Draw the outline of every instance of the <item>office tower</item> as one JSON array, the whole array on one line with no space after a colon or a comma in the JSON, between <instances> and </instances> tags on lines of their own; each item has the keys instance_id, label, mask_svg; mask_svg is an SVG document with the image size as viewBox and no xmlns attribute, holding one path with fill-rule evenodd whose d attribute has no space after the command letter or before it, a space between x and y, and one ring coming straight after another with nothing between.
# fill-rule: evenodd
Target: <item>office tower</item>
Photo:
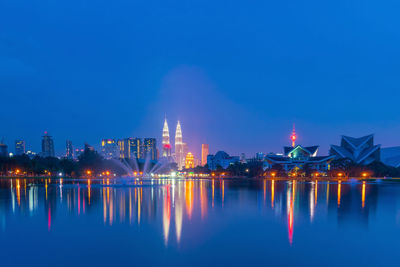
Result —
<instances>
[{"instance_id":1,"label":"office tower","mask_svg":"<svg viewBox=\"0 0 400 267\"><path fill-rule=\"evenodd\" d=\"M54 142L52 138L53 137L47 134L49 133L45 132L45 134L42 138L42 157L55 157L54 146Z\"/></svg>"},{"instance_id":2,"label":"office tower","mask_svg":"<svg viewBox=\"0 0 400 267\"><path fill-rule=\"evenodd\" d=\"M118 145L116 141L112 139L103 139L101 144L102 154L105 159L111 159L118 158L119 156L119 152Z\"/></svg>"},{"instance_id":3,"label":"office tower","mask_svg":"<svg viewBox=\"0 0 400 267\"><path fill-rule=\"evenodd\" d=\"M167 122L167 120L165 119L163 128L162 139L162 156L165 157L170 157L171 155L171 148L169 136L169 130Z\"/></svg>"},{"instance_id":4,"label":"office tower","mask_svg":"<svg viewBox=\"0 0 400 267\"><path fill-rule=\"evenodd\" d=\"M144 138L144 153L143 153L145 158L148 157L150 157L151 160L157 160L157 156L156 139L154 138Z\"/></svg>"},{"instance_id":5,"label":"office tower","mask_svg":"<svg viewBox=\"0 0 400 267\"><path fill-rule=\"evenodd\" d=\"M183 137L182 136L182 132L180 122L178 121L176 129L175 142L175 152L176 162L178 166L179 171L180 170L184 167L185 163L185 156L183 148L184 150L184 145L182 141Z\"/></svg>"},{"instance_id":6,"label":"office tower","mask_svg":"<svg viewBox=\"0 0 400 267\"><path fill-rule=\"evenodd\" d=\"M74 153L72 143L72 141L68 140L66 142L66 158L69 159L73 159L74 157Z\"/></svg>"},{"instance_id":7,"label":"office tower","mask_svg":"<svg viewBox=\"0 0 400 267\"><path fill-rule=\"evenodd\" d=\"M80 156L84 153L84 149L75 149L74 155L74 159L79 159Z\"/></svg>"},{"instance_id":8,"label":"office tower","mask_svg":"<svg viewBox=\"0 0 400 267\"><path fill-rule=\"evenodd\" d=\"M143 142L141 138L126 138L118 140L119 153L119 157L121 158L130 159L140 159L144 158L144 147Z\"/></svg>"},{"instance_id":9,"label":"office tower","mask_svg":"<svg viewBox=\"0 0 400 267\"><path fill-rule=\"evenodd\" d=\"M209 153L209 144L202 144L201 155L201 165L204 166L207 164L207 157Z\"/></svg>"},{"instance_id":10,"label":"office tower","mask_svg":"<svg viewBox=\"0 0 400 267\"><path fill-rule=\"evenodd\" d=\"M130 139L120 139L119 141L118 139L119 154L121 159L126 159L130 158L130 152L128 140Z\"/></svg>"},{"instance_id":11,"label":"office tower","mask_svg":"<svg viewBox=\"0 0 400 267\"><path fill-rule=\"evenodd\" d=\"M128 145L129 143L130 153L130 158L136 159L140 159L144 158L144 152L143 143L141 138L129 138Z\"/></svg>"},{"instance_id":12,"label":"office tower","mask_svg":"<svg viewBox=\"0 0 400 267\"><path fill-rule=\"evenodd\" d=\"M5 144L4 143L2 139L0 142L0 157L7 157L9 156L8 151L8 146Z\"/></svg>"},{"instance_id":13,"label":"office tower","mask_svg":"<svg viewBox=\"0 0 400 267\"><path fill-rule=\"evenodd\" d=\"M190 152L188 153L187 154L185 160L185 168L188 169L196 167L193 165L195 165L194 162L194 157L192 153Z\"/></svg>"},{"instance_id":14,"label":"office tower","mask_svg":"<svg viewBox=\"0 0 400 267\"><path fill-rule=\"evenodd\" d=\"M26 149L25 142L24 140L16 140L15 143L15 155L22 155L26 153Z\"/></svg>"}]
</instances>

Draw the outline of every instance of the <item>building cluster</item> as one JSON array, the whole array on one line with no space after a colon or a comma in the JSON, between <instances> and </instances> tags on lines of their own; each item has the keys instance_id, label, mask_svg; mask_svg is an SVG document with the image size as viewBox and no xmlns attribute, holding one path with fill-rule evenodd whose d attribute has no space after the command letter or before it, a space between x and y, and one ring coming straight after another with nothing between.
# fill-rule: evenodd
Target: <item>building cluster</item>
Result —
<instances>
[{"instance_id":1,"label":"building cluster","mask_svg":"<svg viewBox=\"0 0 400 267\"><path fill-rule=\"evenodd\" d=\"M200 165L204 166L207 162L206 163L207 156L209 152L209 144L202 144L202 151L201 160L199 160L189 151L187 143L183 142L182 128L179 120L177 123L175 134L174 151L172 151L172 146L170 142L170 137L168 123L165 117L164 124L162 134L162 152L161 157L165 158L170 162L176 162L178 170L191 169L195 167Z\"/></svg>"},{"instance_id":2,"label":"building cluster","mask_svg":"<svg viewBox=\"0 0 400 267\"><path fill-rule=\"evenodd\" d=\"M154 162L164 157L170 163L176 163L178 170L191 169L197 166L203 166L207 164L207 157L209 153L209 144L202 144L201 153L201 159L197 159L192 153L188 151L188 147L187 143L183 142L182 127L179 120L177 123L173 150L170 140L169 129L167 120L165 117L162 133L162 142L161 151L157 147L157 142L156 138L145 138L131 137L120 139L101 139L100 152L105 159L123 159L150 160ZM32 158L37 155L43 157L56 157L55 151L54 140L46 131L42 137L41 146L41 152L37 154L31 151L26 151L26 144L24 140L15 140L15 155L19 155L26 154ZM71 140L66 140L65 153L62 157L67 159L74 160L78 159L81 154L86 150L96 150L91 146L85 143L84 148L74 148L73 144ZM8 152L8 146L2 141L0 141L0 156L6 157L14 155Z\"/></svg>"},{"instance_id":3,"label":"building cluster","mask_svg":"<svg viewBox=\"0 0 400 267\"><path fill-rule=\"evenodd\" d=\"M149 159L155 161L158 159L157 143L155 138L133 138L131 137L118 140L112 139L103 139L101 143L101 152L105 159L116 159L120 158L125 159Z\"/></svg>"},{"instance_id":4,"label":"building cluster","mask_svg":"<svg viewBox=\"0 0 400 267\"><path fill-rule=\"evenodd\" d=\"M170 140L170 134L167 119L165 118L162 132L161 154L157 147L157 138L144 138L132 137L120 139L102 139L101 144L101 153L105 159L129 159L158 161L162 157L170 163L176 163L178 170L192 169L198 166L206 166L210 170L225 169L237 163L246 163L248 160L262 162L264 170L278 168L284 171L295 175L305 169L322 173L329 172L331 162L336 159L348 159L359 165L367 165L373 162L380 161L386 165L400 168L400 147L383 148L379 145L374 145L374 135L369 135L357 138L342 135L340 145L331 145L328 155L318 156L319 145L305 146L296 143L297 136L294 126L290 139L291 145L283 147L283 153L256 153L255 157L247 160L243 152L240 156L231 156L223 151L219 151L215 154L210 154L208 143L201 145L201 156L198 160L189 150L188 145L183 140L182 127L180 121L177 122L173 150ZM27 155L31 157L38 155L42 157L55 157L54 141L52 136L45 132L41 142L41 152L37 154L27 149L25 141L20 139L15 141L15 155ZM64 158L77 159L86 150L95 150L92 146L85 144L84 148L74 148L71 140L67 140ZM8 153L8 147L1 139L0 144L0 156L6 157L14 154Z\"/></svg>"}]
</instances>

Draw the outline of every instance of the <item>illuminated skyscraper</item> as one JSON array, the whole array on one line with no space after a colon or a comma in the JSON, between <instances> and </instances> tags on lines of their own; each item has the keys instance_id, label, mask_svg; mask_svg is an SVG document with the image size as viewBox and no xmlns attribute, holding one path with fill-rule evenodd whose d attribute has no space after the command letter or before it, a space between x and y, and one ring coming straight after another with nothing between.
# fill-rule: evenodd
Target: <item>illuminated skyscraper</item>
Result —
<instances>
[{"instance_id":1,"label":"illuminated skyscraper","mask_svg":"<svg viewBox=\"0 0 400 267\"><path fill-rule=\"evenodd\" d=\"M51 136L50 137L46 131L45 134L42 139L42 157L54 157L55 155L54 146L54 142Z\"/></svg>"},{"instance_id":2,"label":"illuminated skyscraper","mask_svg":"<svg viewBox=\"0 0 400 267\"><path fill-rule=\"evenodd\" d=\"M66 142L66 158L69 159L73 159L74 155L73 147L72 145L72 141L68 140Z\"/></svg>"},{"instance_id":3,"label":"illuminated skyscraper","mask_svg":"<svg viewBox=\"0 0 400 267\"><path fill-rule=\"evenodd\" d=\"M167 120L165 119L163 128L162 141L162 156L165 157L170 157L171 155L171 147L169 135L169 130L167 122Z\"/></svg>"},{"instance_id":4,"label":"illuminated skyscraper","mask_svg":"<svg viewBox=\"0 0 400 267\"><path fill-rule=\"evenodd\" d=\"M175 151L176 161L179 170L183 168L185 164L184 143L183 145L182 138L182 132L180 122L178 121L176 129L175 142Z\"/></svg>"},{"instance_id":5,"label":"illuminated skyscraper","mask_svg":"<svg viewBox=\"0 0 400 267\"><path fill-rule=\"evenodd\" d=\"M22 155L26 153L25 141L23 140L16 140L15 143L15 154L18 155Z\"/></svg>"},{"instance_id":6,"label":"illuminated skyscraper","mask_svg":"<svg viewBox=\"0 0 400 267\"><path fill-rule=\"evenodd\" d=\"M148 155L151 160L157 160L157 154L156 139L154 138L144 138L144 152L143 152L145 159Z\"/></svg>"},{"instance_id":7,"label":"illuminated skyscraper","mask_svg":"<svg viewBox=\"0 0 400 267\"><path fill-rule=\"evenodd\" d=\"M129 138L125 139L118 140L119 151L120 153L120 158L125 159L131 158L130 157L130 153L129 142Z\"/></svg>"},{"instance_id":8,"label":"illuminated skyscraper","mask_svg":"<svg viewBox=\"0 0 400 267\"><path fill-rule=\"evenodd\" d=\"M207 144L202 144L201 155L201 165L203 166L207 164L207 157L209 153L209 145Z\"/></svg>"},{"instance_id":9,"label":"illuminated skyscraper","mask_svg":"<svg viewBox=\"0 0 400 267\"><path fill-rule=\"evenodd\" d=\"M195 167L194 158L193 154L190 152L188 153L187 153L185 161L185 168L188 169L193 168Z\"/></svg>"},{"instance_id":10,"label":"illuminated skyscraper","mask_svg":"<svg viewBox=\"0 0 400 267\"><path fill-rule=\"evenodd\" d=\"M112 139L103 139L101 145L102 149L102 153L105 159L112 159L120 157L119 156L119 151L118 146L116 141Z\"/></svg>"},{"instance_id":11,"label":"illuminated skyscraper","mask_svg":"<svg viewBox=\"0 0 400 267\"><path fill-rule=\"evenodd\" d=\"M139 159L143 158L144 148L143 143L141 138L127 138L119 140L118 139L118 143L120 158L131 159Z\"/></svg>"},{"instance_id":12,"label":"illuminated skyscraper","mask_svg":"<svg viewBox=\"0 0 400 267\"><path fill-rule=\"evenodd\" d=\"M144 150L143 143L141 138L129 138L129 142L128 142L130 149L130 158L137 159L145 158L144 157Z\"/></svg>"}]
</instances>

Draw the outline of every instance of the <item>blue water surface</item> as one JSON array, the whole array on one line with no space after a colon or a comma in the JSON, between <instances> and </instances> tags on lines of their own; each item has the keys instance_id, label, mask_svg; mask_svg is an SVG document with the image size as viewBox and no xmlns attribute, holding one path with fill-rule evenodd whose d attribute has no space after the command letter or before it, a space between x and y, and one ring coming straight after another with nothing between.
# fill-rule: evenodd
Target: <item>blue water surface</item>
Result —
<instances>
[{"instance_id":1,"label":"blue water surface","mask_svg":"<svg viewBox=\"0 0 400 267\"><path fill-rule=\"evenodd\" d=\"M0 179L0 246L1 266L209 266L300 265L323 266L378 266L397 265L400 235L400 183L395 181L367 182L349 181L288 181L253 179L216 179L212 180L168 179L141 180L118 178L106 180L32 179Z\"/></svg>"}]
</instances>

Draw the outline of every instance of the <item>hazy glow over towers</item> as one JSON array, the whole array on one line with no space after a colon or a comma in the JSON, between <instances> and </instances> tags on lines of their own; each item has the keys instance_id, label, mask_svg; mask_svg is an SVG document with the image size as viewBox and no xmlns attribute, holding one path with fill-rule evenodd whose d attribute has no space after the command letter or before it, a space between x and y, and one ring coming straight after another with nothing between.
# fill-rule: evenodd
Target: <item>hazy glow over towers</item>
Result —
<instances>
[{"instance_id":1,"label":"hazy glow over towers","mask_svg":"<svg viewBox=\"0 0 400 267\"><path fill-rule=\"evenodd\" d=\"M171 148L169 135L169 131L168 124L166 118L165 119L163 128L162 141L162 156L165 157L171 156Z\"/></svg>"},{"instance_id":2,"label":"hazy glow over towers","mask_svg":"<svg viewBox=\"0 0 400 267\"><path fill-rule=\"evenodd\" d=\"M175 152L176 160L178 167L178 169L182 169L184 167L185 163L184 145L182 141L183 140L182 136L182 132L180 122L178 121L176 129L175 140Z\"/></svg>"},{"instance_id":3,"label":"hazy glow over towers","mask_svg":"<svg viewBox=\"0 0 400 267\"><path fill-rule=\"evenodd\" d=\"M209 145L207 144L202 144L201 155L201 165L203 166L207 164L207 157L209 153Z\"/></svg>"},{"instance_id":4,"label":"hazy glow over towers","mask_svg":"<svg viewBox=\"0 0 400 267\"><path fill-rule=\"evenodd\" d=\"M190 151L186 156L185 163L185 168L187 169L196 167L193 165L195 165L194 162L194 157L192 153Z\"/></svg>"}]
</instances>

